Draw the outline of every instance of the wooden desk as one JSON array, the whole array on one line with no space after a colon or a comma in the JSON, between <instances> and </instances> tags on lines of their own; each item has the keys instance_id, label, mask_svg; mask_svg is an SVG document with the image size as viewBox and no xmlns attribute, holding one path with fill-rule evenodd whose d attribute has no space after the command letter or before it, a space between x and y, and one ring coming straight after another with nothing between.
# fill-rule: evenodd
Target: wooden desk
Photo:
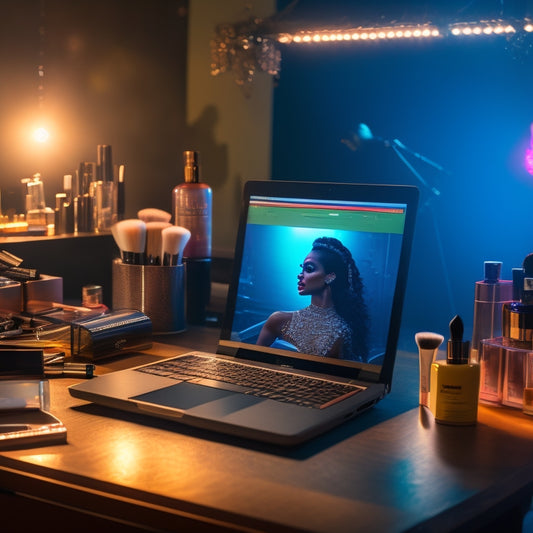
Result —
<instances>
[{"instance_id":1,"label":"wooden desk","mask_svg":"<svg viewBox=\"0 0 533 533\"><path fill-rule=\"evenodd\" d=\"M533 419L514 410L481 406L477 427L452 427L436 425L427 411L418 407L418 366L416 354L399 353L392 393L372 410L303 446L288 450L189 428L167 421L106 409L71 398L65 388L76 380L63 378L51 381L51 409L68 427L68 444L0 453L0 478L3 531L27 531L45 523L56 531L136 531L142 529L173 531L314 531L318 532L475 531L503 517L508 532L519 523L533 492ZM218 331L197 329L176 337L160 338L177 346L157 344L150 351L106 363L97 369L101 373L193 348L214 348Z\"/></svg>"}]
</instances>

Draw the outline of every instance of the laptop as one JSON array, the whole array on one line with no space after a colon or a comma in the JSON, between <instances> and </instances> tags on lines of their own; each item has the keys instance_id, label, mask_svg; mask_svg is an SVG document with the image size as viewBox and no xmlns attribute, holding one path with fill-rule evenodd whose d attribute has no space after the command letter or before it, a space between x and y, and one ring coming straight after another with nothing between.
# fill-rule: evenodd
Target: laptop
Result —
<instances>
[{"instance_id":1,"label":"laptop","mask_svg":"<svg viewBox=\"0 0 533 533\"><path fill-rule=\"evenodd\" d=\"M233 268L221 333L216 353L194 351L138 367L114 372L71 386L69 390L72 396L109 407L146 414L201 428L280 445L292 446L306 441L369 409L389 393L391 386L418 201L418 188L411 186L338 183L297 182L268 180L245 183Z\"/></svg>"}]
</instances>

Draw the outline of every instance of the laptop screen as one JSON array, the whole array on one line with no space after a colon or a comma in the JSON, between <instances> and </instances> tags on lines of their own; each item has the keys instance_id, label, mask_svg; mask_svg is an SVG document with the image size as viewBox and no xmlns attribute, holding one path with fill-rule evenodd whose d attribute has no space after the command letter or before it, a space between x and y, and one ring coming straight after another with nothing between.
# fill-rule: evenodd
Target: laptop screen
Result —
<instances>
[{"instance_id":1,"label":"laptop screen","mask_svg":"<svg viewBox=\"0 0 533 533\"><path fill-rule=\"evenodd\" d=\"M412 234L415 189L392 186L274 182L261 186L262 182L251 182L245 192L245 204L236 251L236 269L238 276L231 287L221 344L251 352L269 353L292 362L301 360L343 369L364 369L379 378L388 352L395 352L406 273L406 262Z\"/></svg>"}]
</instances>

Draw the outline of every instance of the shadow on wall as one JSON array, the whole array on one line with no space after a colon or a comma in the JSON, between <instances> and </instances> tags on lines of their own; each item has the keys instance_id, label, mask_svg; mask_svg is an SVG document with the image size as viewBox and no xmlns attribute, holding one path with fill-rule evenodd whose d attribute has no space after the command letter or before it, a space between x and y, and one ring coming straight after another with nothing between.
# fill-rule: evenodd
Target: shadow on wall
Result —
<instances>
[{"instance_id":1,"label":"shadow on wall","mask_svg":"<svg viewBox=\"0 0 533 533\"><path fill-rule=\"evenodd\" d=\"M213 105L208 105L204 109L195 122L188 126L185 137L188 148L184 150L196 150L200 152L200 179L208 184L215 190L223 188L226 184L229 178L228 173L228 149L227 144L217 143L215 136L215 131L219 118L219 114L217 108Z\"/></svg>"},{"instance_id":2,"label":"shadow on wall","mask_svg":"<svg viewBox=\"0 0 533 533\"><path fill-rule=\"evenodd\" d=\"M215 134L219 120L219 111L215 105L207 105L193 123L188 126L185 135L186 143L185 150L197 150L200 154L200 180L210 185L213 190L213 255L225 257L232 257L237 230L239 214L242 196L242 181L241 176L230 176L229 163L229 149L227 144L218 142ZM180 180L184 179L181 174Z\"/></svg>"}]
</instances>

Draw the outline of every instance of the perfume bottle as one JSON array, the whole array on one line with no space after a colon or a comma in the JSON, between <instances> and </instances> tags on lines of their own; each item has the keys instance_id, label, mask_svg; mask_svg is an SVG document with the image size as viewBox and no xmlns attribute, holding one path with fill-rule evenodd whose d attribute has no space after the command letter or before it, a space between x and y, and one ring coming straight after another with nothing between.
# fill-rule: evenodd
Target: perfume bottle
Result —
<instances>
[{"instance_id":1,"label":"perfume bottle","mask_svg":"<svg viewBox=\"0 0 533 533\"><path fill-rule=\"evenodd\" d=\"M513 282L509 280L500 280L502 262L497 261L484 261L484 279L475 283L475 293L471 357L472 361L479 362L480 342L485 339L490 339L501 336L502 332L502 308L504 303L513 300Z\"/></svg>"},{"instance_id":2,"label":"perfume bottle","mask_svg":"<svg viewBox=\"0 0 533 533\"><path fill-rule=\"evenodd\" d=\"M437 423L452 425L472 425L477 422L478 400L480 377L480 369L479 364L469 362L470 343L462 340L464 328L462 320L459 316L455 316L450 323L450 338L447 345L447 361L437 361L432 364L430 386L430 408L435 417Z\"/></svg>"},{"instance_id":3,"label":"perfume bottle","mask_svg":"<svg viewBox=\"0 0 533 533\"><path fill-rule=\"evenodd\" d=\"M184 159L184 182L176 186L172 191L173 220L174 224L186 228L191 232L191 236L184 250L183 255L186 272L186 311L187 321L192 324L204 324L206 316L206 308L210 300L211 284L211 253L212 231L212 190L208 184L200 182L199 152L195 151L185 151L183 155Z\"/></svg>"},{"instance_id":4,"label":"perfume bottle","mask_svg":"<svg viewBox=\"0 0 533 533\"><path fill-rule=\"evenodd\" d=\"M523 405L529 361L533 355L533 255L529 254L524 260L522 268L513 268L513 289L512 300L504 303L502 307L502 335L494 338L482 340L480 352L481 377L480 392L480 401L505 405L519 408Z\"/></svg>"}]
</instances>

